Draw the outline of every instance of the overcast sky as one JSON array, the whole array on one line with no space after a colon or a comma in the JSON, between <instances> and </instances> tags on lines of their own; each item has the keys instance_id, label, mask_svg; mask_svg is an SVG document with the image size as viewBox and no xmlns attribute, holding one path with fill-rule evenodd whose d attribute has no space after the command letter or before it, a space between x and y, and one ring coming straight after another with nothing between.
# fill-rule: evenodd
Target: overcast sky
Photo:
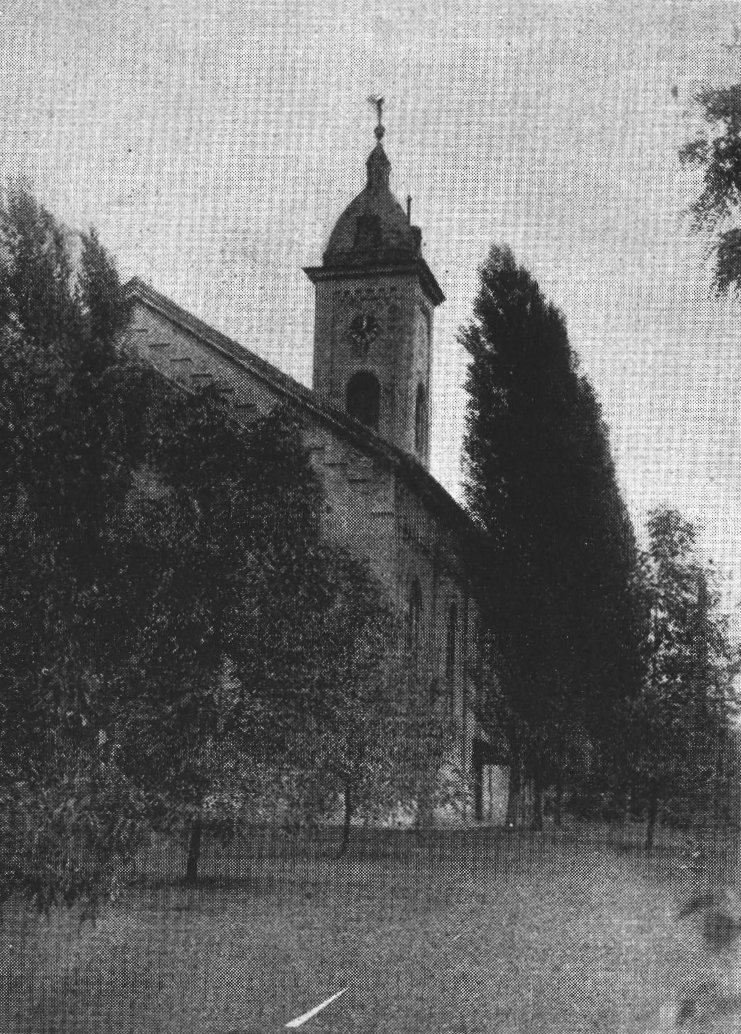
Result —
<instances>
[{"instance_id":1,"label":"overcast sky","mask_svg":"<svg viewBox=\"0 0 741 1034\"><path fill-rule=\"evenodd\" d=\"M396 196L413 195L413 220L423 228L427 258L448 297L437 316L433 396L433 471L454 494L459 494L465 363L455 332L469 315L477 268L492 242L507 243L566 314L571 340L600 395L624 492L638 523L655 504L675 504L703 525L703 548L741 583L741 398L741 306L711 297L704 242L691 236L683 212L697 190L697 178L678 167L677 149L700 125L692 94L703 83L741 82L741 5L667 2L582 4L463 0L405 3L388 0L124 0L5 0L0 17L0 171L28 174L43 201L72 226L96 225L126 277L134 274L308 384L311 366L313 292L300 267L318 262L333 222L364 183L364 162L372 143L373 112L364 99L375 91L387 97L386 138Z\"/></svg>"}]
</instances>

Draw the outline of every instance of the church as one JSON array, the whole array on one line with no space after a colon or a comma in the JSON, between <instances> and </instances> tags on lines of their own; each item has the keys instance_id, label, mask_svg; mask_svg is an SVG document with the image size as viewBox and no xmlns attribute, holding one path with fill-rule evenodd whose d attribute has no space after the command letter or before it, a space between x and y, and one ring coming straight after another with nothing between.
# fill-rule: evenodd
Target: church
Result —
<instances>
[{"instance_id":1,"label":"church","mask_svg":"<svg viewBox=\"0 0 741 1034\"><path fill-rule=\"evenodd\" d=\"M483 690L483 635L470 571L480 545L479 532L465 511L429 473L431 383L435 309L446 299L422 252L422 233L392 193L380 108L375 144L367 160L367 184L335 222L320 264L304 269L315 289L313 388L309 389L135 278L127 286L133 309L129 343L168 378L189 386L216 384L239 420L247 422L277 406L289 407L301 426L304 443L323 488L322 534L368 561L397 612L404 616L409 685L449 719L457 746L452 764L463 776L458 816L463 822L500 819L502 770L476 719Z\"/></svg>"}]
</instances>

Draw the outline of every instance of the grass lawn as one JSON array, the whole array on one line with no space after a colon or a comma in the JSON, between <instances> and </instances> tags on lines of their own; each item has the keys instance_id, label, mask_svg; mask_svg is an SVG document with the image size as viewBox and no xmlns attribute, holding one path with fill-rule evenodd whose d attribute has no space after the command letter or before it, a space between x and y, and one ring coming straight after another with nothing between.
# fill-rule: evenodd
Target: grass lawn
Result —
<instances>
[{"instance_id":1,"label":"grass lawn","mask_svg":"<svg viewBox=\"0 0 741 1034\"><path fill-rule=\"evenodd\" d=\"M202 885L194 892L173 883L166 875L183 869L180 849L147 858L143 883L103 911L94 925L68 913L40 919L15 901L0 910L0 1032L44 1032L182 1032L222 1034L239 1031L269 1034L346 986L348 993L300 1029L310 1034L520 1032L642 1031L646 1015L677 985L678 967L704 963L692 928L675 920L678 909L692 888L677 851L648 863L637 853L619 852L586 836L577 842L548 834L511 836L492 830L461 834L437 833L422 840L414 834L389 831L359 833L346 859L334 861L329 844L307 844L264 831L226 850L205 844Z\"/></svg>"}]
</instances>

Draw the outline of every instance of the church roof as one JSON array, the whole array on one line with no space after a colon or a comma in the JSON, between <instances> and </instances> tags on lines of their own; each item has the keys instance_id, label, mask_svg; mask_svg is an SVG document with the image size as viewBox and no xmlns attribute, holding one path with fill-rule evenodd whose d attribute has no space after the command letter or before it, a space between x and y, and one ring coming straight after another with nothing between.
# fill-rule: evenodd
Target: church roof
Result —
<instances>
[{"instance_id":1,"label":"church roof","mask_svg":"<svg viewBox=\"0 0 741 1034\"><path fill-rule=\"evenodd\" d=\"M327 405L316 393L237 342L211 327L136 277L126 284L126 295L196 338L202 346L227 358L235 368L235 376L246 375L263 383L288 405L329 427L360 451L394 469L408 488L428 505L447 527L469 539L478 537L480 533L469 515L419 462L358 421Z\"/></svg>"},{"instance_id":2,"label":"church roof","mask_svg":"<svg viewBox=\"0 0 741 1034\"><path fill-rule=\"evenodd\" d=\"M362 266L382 264L392 261L411 262L421 256L421 230L411 224L401 205L390 190L389 181L390 163L379 140L367 160L368 176L366 185L340 216L330 236L323 258L325 266L347 265Z\"/></svg>"}]
</instances>

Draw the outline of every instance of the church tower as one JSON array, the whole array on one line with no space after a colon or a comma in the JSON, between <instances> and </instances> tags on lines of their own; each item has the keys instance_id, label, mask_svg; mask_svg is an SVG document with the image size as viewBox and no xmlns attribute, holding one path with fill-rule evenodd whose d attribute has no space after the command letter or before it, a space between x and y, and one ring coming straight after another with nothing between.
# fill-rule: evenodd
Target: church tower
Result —
<instances>
[{"instance_id":1,"label":"church tower","mask_svg":"<svg viewBox=\"0 0 741 1034\"><path fill-rule=\"evenodd\" d=\"M382 101L377 101L378 121L375 131L376 143L367 160L367 184L341 215L329 238L321 266L304 269L316 289L313 387L329 404L361 422L428 468L429 464L429 408L434 309L445 297L421 253L421 229L411 224L409 206L406 214L390 190L390 163L383 146Z\"/></svg>"}]
</instances>

